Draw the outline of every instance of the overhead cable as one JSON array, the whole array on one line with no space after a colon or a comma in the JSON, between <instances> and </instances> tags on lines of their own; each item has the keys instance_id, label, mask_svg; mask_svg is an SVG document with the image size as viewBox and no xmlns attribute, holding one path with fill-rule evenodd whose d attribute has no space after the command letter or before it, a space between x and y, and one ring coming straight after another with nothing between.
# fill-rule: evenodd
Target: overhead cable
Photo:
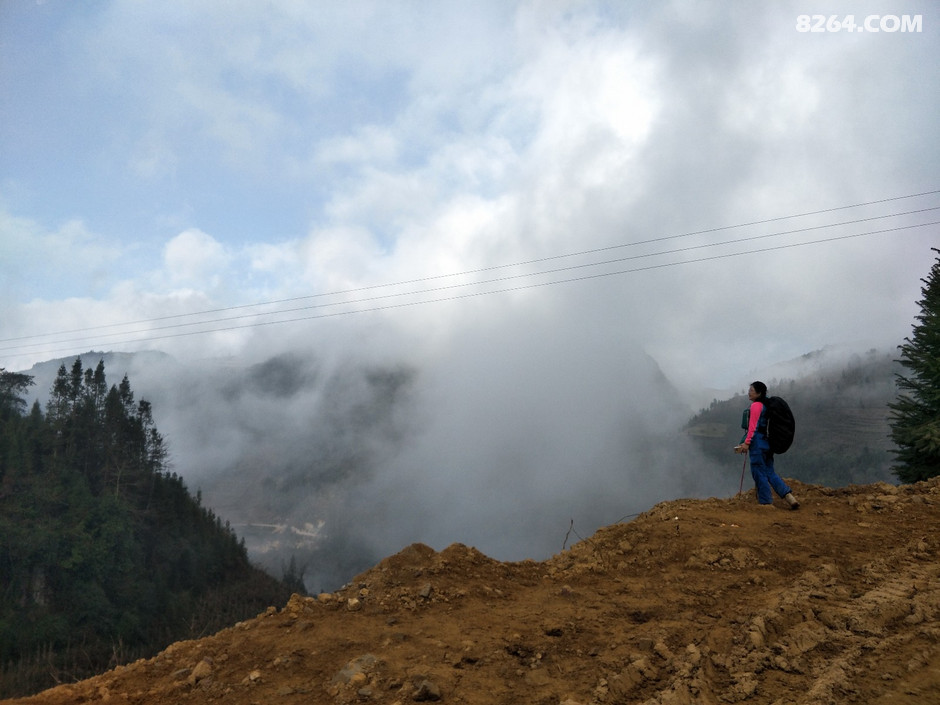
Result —
<instances>
[{"instance_id":1,"label":"overhead cable","mask_svg":"<svg viewBox=\"0 0 940 705\"><path fill-rule=\"evenodd\" d=\"M791 243L683 260L648 265L634 268L603 272L547 281L522 284L509 287L427 298L405 302L274 320L256 321L220 327L171 333L113 341L108 345L120 345L231 331L266 326L388 310L478 297L603 278L679 266L834 242L936 225L940 225L939 220L928 222L836 236L795 243ZM90 339L76 339L32 344L20 347L4 348L0 350L14 351L29 347L80 342ZM354 301L305 307L297 310L342 304L363 303L401 295L400 294L371 297ZM468 286L479 286L481 281L468 284L450 285L411 293L433 293ZM666 254L737 242L728 241L714 245L699 246L660 253ZM483 283L492 283L545 273L539 272L534 274L513 276L491 280ZM66 348L46 349L46 353L73 351L74 345ZM209 324L225 322L234 318L203 322ZM113 336L130 335L140 331L109 334ZM766 236L757 236L744 239L739 242L760 239ZM623 258L619 260L610 260L606 263L623 261L630 258ZM579 268L569 267L554 271L563 271ZM184 327L180 325L166 328Z\"/></svg>"},{"instance_id":2,"label":"overhead cable","mask_svg":"<svg viewBox=\"0 0 940 705\"><path fill-rule=\"evenodd\" d=\"M555 255L506 264L500 264L458 272L433 275L395 282L388 282L341 290L311 294L268 301L236 305L124 322L0 339L0 343L16 342L76 333L87 333L112 329L256 308L267 307L307 300L346 295L384 288L396 287L529 265L643 245L660 243L679 239L835 212L937 194L940 190L923 192L787 215L701 230ZM741 238L740 242L767 237L772 237L893 217L898 217L938 209L933 207L824 225L779 232L750 238ZM262 315L274 315L293 312L313 307L294 308L177 324L181 327L199 325ZM573 267L597 266L630 258L621 258L585 265L576 265ZM728 242L696 246L688 249L722 245ZM650 257L675 251L652 253L642 256ZM163 330L177 326L165 326L148 330ZM114 335L123 335L141 331L123 331ZM562 268L546 272L564 271L569 268ZM517 276L537 276L537 272L530 275Z\"/></svg>"}]
</instances>

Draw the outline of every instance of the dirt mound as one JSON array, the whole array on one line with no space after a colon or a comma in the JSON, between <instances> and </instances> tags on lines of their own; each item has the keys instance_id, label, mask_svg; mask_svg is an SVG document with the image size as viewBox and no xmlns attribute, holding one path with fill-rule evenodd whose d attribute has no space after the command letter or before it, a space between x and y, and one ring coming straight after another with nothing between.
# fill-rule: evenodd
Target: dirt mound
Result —
<instances>
[{"instance_id":1,"label":"dirt mound","mask_svg":"<svg viewBox=\"0 0 940 705\"><path fill-rule=\"evenodd\" d=\"M415 543L361 575L339 592L312 597L293 596L288 604L201 640L176 643L154 658L137 662L80 683L64 685L29 698L2 702L53 705L93 702L165 704L218 702L234 705L444 702L472 704L528 703L550 705L652 703L671 705L733 703L862 703L869 705L940 702L940 479L901 488L883 484L830 489L790 482L803 505L798 511L757 506L753 493L730 499L682 500L662 503L628 523L609 526L545 562L501 563L459 543L439 552Z\"/></svg>"}]
</instances>

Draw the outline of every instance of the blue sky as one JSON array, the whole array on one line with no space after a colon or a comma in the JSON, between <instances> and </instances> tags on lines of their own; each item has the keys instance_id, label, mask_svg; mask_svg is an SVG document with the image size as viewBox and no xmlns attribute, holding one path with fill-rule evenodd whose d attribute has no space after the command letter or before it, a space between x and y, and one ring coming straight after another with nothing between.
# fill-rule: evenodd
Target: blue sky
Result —
<instances>
[{"instance_id":1,"label":"blue sky","mask_svg":"<svg viewBox=\"0 0 940 705\"><path fill-rule=\"evenodd\" d=\"M15 0L0 4L0 317L0 366L15 369L87 349L163 349L181 357L263 356L275 350L311 346L342 356L369 345L438 362L497 331L524 346L529 323L547 319L559 336L577 336L614 351L617 336L653 355L679 385L737 384L739 374L828 345L891 346L908 333L939 230L930 226L747 255L746 250L939 220L935 211L727 246L725 240L938 206L937 194L805 218L705 234L652 246L635 242L938 190L938 15L927 5L900 1L753 4L709 2L170 2ZM287 299L282 309L337 301L337 306L284 313L286 319L415 302L395 309L167 338L166 317ZM838 15L921 15L922 32L797 32L797 16L807 11ZM369 297L461 283L468 287L339 305L365 296L302 298L415 279L425 284L366 290ZM708 247L550 275L538 270L654 253L656 248ZM713 256L721 258L552 286L531 284ZM495 288L515 291L437 303L420 302ZM279 306L237 309L225 316L259 314ZM482 285L477 280L524 274L528 277ZM268 322L262 316L212 327ZM604 253L552 259L593 249Z\"/></svg>"}]
</instances>

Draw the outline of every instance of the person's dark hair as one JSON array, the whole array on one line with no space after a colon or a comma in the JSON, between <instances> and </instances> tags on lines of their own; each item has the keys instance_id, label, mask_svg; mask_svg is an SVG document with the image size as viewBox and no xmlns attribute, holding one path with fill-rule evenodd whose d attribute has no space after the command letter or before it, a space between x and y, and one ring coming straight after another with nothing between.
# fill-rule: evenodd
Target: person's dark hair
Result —
<instances>
[{"instance_id":1,"label":"person's dark hair","mask_svg":"<svg viewBox=\"0 0 940 705\"><path fill-rule=\"evenodd\" d=\"M754 381L751 385L758 394L758 401L762 401L766 399L767 395L767 386L763 382L759 381Z\"/></svg>"}]
</instances>

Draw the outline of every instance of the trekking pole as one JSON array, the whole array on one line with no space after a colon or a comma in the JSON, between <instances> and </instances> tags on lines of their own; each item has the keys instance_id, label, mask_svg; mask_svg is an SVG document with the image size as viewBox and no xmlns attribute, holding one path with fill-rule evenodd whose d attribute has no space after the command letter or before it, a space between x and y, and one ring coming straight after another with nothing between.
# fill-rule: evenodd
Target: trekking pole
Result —
<instances>
[{"instance_id":1,"label":"trekking pole","mask_svg":"<svg viewBox=\"0 0 940 705\"><path fill-rule=\"evenodd\" d=\"M742 472L740 485L738 494L741 494L743 491L743 484L746 467L747 461L747 454L745 454L743 463L742 468Z\"/></svg>"}]
</instances>

